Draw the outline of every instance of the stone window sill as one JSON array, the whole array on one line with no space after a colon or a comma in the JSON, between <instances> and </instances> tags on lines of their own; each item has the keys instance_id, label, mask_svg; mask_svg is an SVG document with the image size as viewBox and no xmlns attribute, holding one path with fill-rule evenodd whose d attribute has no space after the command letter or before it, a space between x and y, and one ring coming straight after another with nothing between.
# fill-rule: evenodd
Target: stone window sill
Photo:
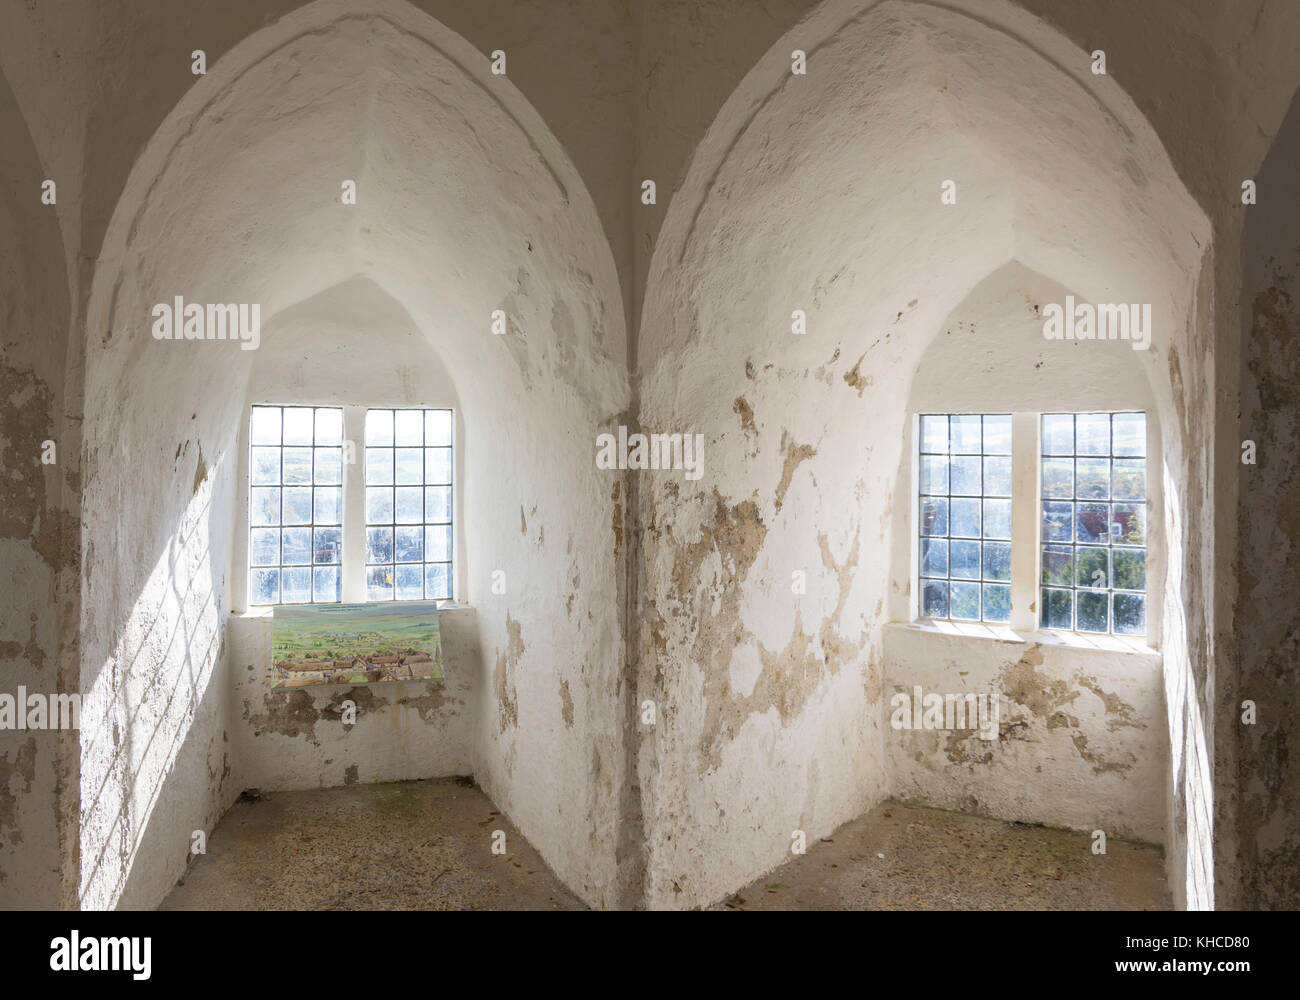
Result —
<instances>
[{"instance_id":1,"label":"stone window sill","mask_svg":"<svg viewBox=\"0 0 1300 1000\"><path fill-rule=\"evenodd\" d=\"M253 606L243 611L231 611L230 618L245 620L255 620L264 619L269 622L272 618L275 606ZM466 604L452 603L445 603L439 607L439 613L464 610L469 610L470 606ZM298 607L305 605L292 605Z\"/></svg>"},{"instance_id":2,"label":"stone window sill","mask_svg":"<svg viewBox=\"0 0 1300 1000\"><path fill-rule=\"evenodd\" d=\"M1016 630L1004 625L927 619L893 623L888 627L948 636L1016 643L1051 645L1111 654L1143 656L1159 656L1159 650L1149 645L1145 637L1129 637L1049 630Z\"/></svg>"}]
</instances>

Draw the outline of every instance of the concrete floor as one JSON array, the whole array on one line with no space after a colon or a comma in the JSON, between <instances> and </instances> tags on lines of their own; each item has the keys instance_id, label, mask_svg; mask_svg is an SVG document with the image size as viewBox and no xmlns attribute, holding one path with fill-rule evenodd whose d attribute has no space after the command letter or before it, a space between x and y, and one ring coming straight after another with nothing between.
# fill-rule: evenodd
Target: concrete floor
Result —
<instances>
[{"instance_id":1,"label":"concrete floor","mask_svg":"<svg viewBox=\"0 0 1300 1000\"><path fill-rule=\"evenodd\" d=\"M807 851L718 904L714 909L995 910L1010 909L1057 910L1172 910L1160 848L1108 837L1106 855L1092 855L1090 835L890 802L839 828L831 837L809 844Z\"/></svg>"},{"instance_id":2,"label":"concrete floor","mask_svg":"<svg viewBox=\"0 0 1300 1000\"><path fill-rule=\"evenodd\" d=\"M207 850L163 903L161 909L582 909L584 904L560 883L534 850L476 786L462 778L273 793L254 801L238 801L210 834ZM714 908L752 910L785 909L1170 909L1171 903L1159 848L1109 838L1106 856L1093 855L1088 835L888 802L852 822ZM507 854L491 854L493 830L505 830Z\"/></svg>"},{"instance_id":3,"label":"concrete floor","mask_svg":"<svg viewBox=\"0 0 1300 1000\"><path fill-rule=\"evenodd\" d=\"M582 902L561 884L535 851L478 787L463 779L344 786L320 790L269 793L256 801L238 801L210 834L207 854L196 861L159 909L314 909L335 910L582 909ZM493 855L491 849L493 830L505 831L505 855Z\"/></svg>"}]
</instances>

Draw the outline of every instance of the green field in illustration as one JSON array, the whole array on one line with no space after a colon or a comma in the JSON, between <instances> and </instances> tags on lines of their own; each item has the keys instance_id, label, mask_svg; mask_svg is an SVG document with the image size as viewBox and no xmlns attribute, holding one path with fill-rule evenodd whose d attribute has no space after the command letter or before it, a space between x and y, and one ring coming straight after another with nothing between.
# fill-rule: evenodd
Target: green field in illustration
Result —
<instances>
[{"instance_id":1,"label":"green field in illustration","mask_svg":"<svg viewBox=\"0 0 1300 1000\"><path fill-rule=\"evenodd\" d=\"M423 602L410 604L381 603L291 606L275 607L272 630L272 661L281 687L328 683L365 683L384 680L442 679L439 623L436 604Z\"/></svg>"}]
</instances>

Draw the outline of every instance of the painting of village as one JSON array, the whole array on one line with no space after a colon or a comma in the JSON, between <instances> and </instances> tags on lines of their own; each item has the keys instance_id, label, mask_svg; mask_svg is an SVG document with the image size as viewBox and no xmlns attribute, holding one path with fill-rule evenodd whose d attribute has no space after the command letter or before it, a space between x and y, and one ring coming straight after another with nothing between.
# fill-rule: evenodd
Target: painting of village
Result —
<instances>
[{"instance_id":1,"label":"painting of village","mask_svg":"<svg viewBox=\"0 0 1300 1000\"><path fill-rule=\"evenodd\" d=\"M329 684L359 684L395 680L443 679L440 636L436 602L398 603L377 602L361 604L280 605L274 608L272 631L272 660L276 688Z\"/></svg>"}]
</instances>

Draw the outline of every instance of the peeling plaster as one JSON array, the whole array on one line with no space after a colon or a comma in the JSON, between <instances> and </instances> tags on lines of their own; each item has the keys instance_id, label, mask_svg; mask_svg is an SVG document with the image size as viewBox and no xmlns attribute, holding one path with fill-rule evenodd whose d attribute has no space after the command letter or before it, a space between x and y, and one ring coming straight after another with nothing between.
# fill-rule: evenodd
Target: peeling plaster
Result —
<instances>
[{"instance_id":1,"label":"peeling plaster","mask_svg":"<svg viewBox=\"0 0 1300 1000\"><path fill-rule=\"evenodd\" d=\"M525 647L522 638L521 624L506 613L506 627L509 638L506 648L498 650L493 675L493 687L497 700L500 732L504 733L507 728L518 726L518 700L514 676Z\"/></svg>"},{"instance_id":2,"label":"peeling plaster","mask_svg":"<svg viewBox=\"0 0 1300 1000\"><path fill-rule=\"evenodd\" d=\"M137 638L135 601L147 618L160 608L144 579L158 557L186 595L195 581L215 594L211 608L180 603L158 619L165 626L199 620L199 610L223 633L229 607L224 584L229 572L174 572L201 555L205 544L220 556L229 549L228 510L235 500L224 486L233 475L229 425L238 406L223 407L189 372L173 380L182 388L151 422L174 426L196 420L193 442L207 446L192 481L179 464L191 440L162 442L144 422L133 424L120 403L138 388L171 385L176 369L160 365L145 373L139 384L93 372L84 386L79 372L94 369L103 360L94 349L102 339L115 350L130 339L141 305L178 283L260 297L265 288L287 288L282 307L362 268L384 273L423 327L455 342L454 331L463 323L481 333L482 316L503 304L510 332L486 343L509 365L485 361L478 348L459 354L453 367L484 373L475 445L499 440L519 447L501 462L529 483L548 483L549 470L527 466L528 440L517 409L510 420L492 423L492 408L503 393L535 401L538 414L582 397L562 418L545 426L546 439L578 442L555 474L566 495L578 497L568 524L551 525L569 540L565 560L538 570L550 581L527 624L532 650L560 649L542 622L559 621L571 632L575 612L583 620L581 646L569 656L574 672L543 671L539 682L525 670L513 672L509 711L520 720L503 743L491 738L504 706L497 703L490 661L479 661L485 690L473 700L463 690L401 696L423 721L442 726L474 714L486 736L460 767L480 773L562 875L591 901L609 902L614 861L590 861L568 844L569 832L643 821L633 814L644 804L649 858L645 892L624 897L671 905L706 903L729 887L742 884L772 862L771 830L753 829L756 817L785 815L774 804L792 798L821 828L870 804L883 791L878 740L836 728L838 719L804 700L803 717L775 734L764 726L779 710L745 718L730 744L721 746L719 780L697 796L666 779L698 749L699 705L692 702L700 668L692 662L684 626L690 615L676 603L690 599L695 614L731 606L735 634L769 635L764 618L789 631L790 642L753 640L750 648L779 650L777 662L810 656L810 642L838 597L836 571L818 558L824 536L834 553L861 539L862 568L854 585L863 592L844 609L852 635L865 634L864 662L843 673L866 716L879 698L888 664L882 665L881 612L874 566L886 560L876 555L893 519L889 488L902 398L895 388L963 285L974 284L991 260L1033 255L1042 272L1071 272L1071 255L1091 256L1086 218L1076 226L1064 215L1054 223L1077 237L1070 247L1036 233L1035 207L1057 205L1052 192L1033 185L1033 170L1015 180L1025 193L1019 203L1000 201L995 189L978 191L963 180L963 204L989 210L971 229L983 242L953 237L954 255L928 254L871 223L894 213L913 234L951 233L952 226L926 224L903 207L870 203L880 191L930 183L921 175L889 173L891 140L930 130L951 148L965 149L972 176L990 176L987 152L1008 140L1010 165L1036 164L1055 186L1072 169L1055 169L1036 149L1017 151L1014 136L1001 135L988 94L1035 95L1019 104L1073 108L1072 156L1086 162L1091 145L1085 140L1098 107L1110 124L1095 131L1101 161L1081 164L1096 183L1088 189L1102 191L1116 179L1131 200L1135 239L1114 236L1127 255L1162 249L1172 268L1194 275L1201 262L1183 252L1192 243L1199 250L1211 242L1201 219L1190 220L1170 192L1181 192L1180 174L1206 204L1217 206L1214 239L1221 273L1238 268L1233 223L1224 220L1241 214L1238 205L1225 212L1221 178L1247 176L1294 91L1293 12L1274 6L1261 11L1253 26L1235 27L1233 11L1179 9L1184 36L1199 46L1195 74L1176 60L1129 58L1132 101L1111 80L1065 77L1099 31L1124 53L1139 55L1159 33L1169 12L1161 1L1109 10L1030 0L1027 11L996 2L940 5L830 3L744 13L731 23L733 45L700 45L695 11L651 8L641 27L650 38L672 41L674 31L689 33L691 44L677 44L636 95L644 99L643 121L657 135L638 149L641 175L683 178L666 211L647 213L628 233L628 208L610 209L599 219L586 200L581 178L511 81L471 81L478 98L440 95L439 84L468 77L481 60L482 37L471 36L471 43L443 29L413 6L375 5L381 14L367 32L368 5L282 4L270 15L237 5L190 19L201 28L208 17L229 21L218 36L233 41L203 81L134 89L133 81L160 78L148 33L137 31L153 15L113 6L98 17L63 26L53 15L36 21L19 6L3 14L2 63L14 77L22 76L16 99L0 87L5 136L15 137L2 155L7 190L35 190L45 163L74 167L97 162L96 177L80 179L74 169L63 169L58 210L2 229L48 242L62 227L70 236L50 254L18 247L20 259L39 262L30 281L19 276L14 288L56 302L50 289L66 285L84 302L89 291L88 316L69 321L65 302L34 323L19 317L18 326L55 332L34 361L8 356L0 380L13 376L33 387L64 458L58 471L23 478L13 502L0 504L0 536L22 544L34 555L10 560L34 581L28 571L65 570L84 583L58 601L43 592L37 595L46 608L59 604L57 628L43 619L39 631L21 607L4 639L5 655L22 656L28 668L41 671L66 660L81 662L87 690L100 682L131 711L143 710L155 716L179 678L183 662L149 649L146 657L119 656L119 637ZM220 162L223 147L244 158L283 154L247 133L204 134L250 101L232 80L288 97L280 105L253 111L287 134L311 115L312 92L288 90L295 77L253 70L257 63L282 58L302 71L298 86L310 82L316 64L347 65L347 43L364 36L365 46L384 56L355 75L367 80L366 100L384 106L400 106L392 89L383 89L384 74L422 76L409 110L423 122L435 105L458 108L477 124L450 131L472 156L475 149L503 139L524 137L505 174L506 188L475 200L476 206L501 200L517 206L558 194L563 210L553 218L475 216L471 229L502 226L515 253L488 251L493 266L478 271L468 265L475 249L463 240L449 257L490 291L481 300L460 301L453 295L421 309L417 288L438 265L416 260L387 267L376 251L419 234L385 229L392 205L370 217L379 227L351 244L343 260L311 257L332 237L304 243L302 270L280 268L255 256L259 246L293 247L299 233L259 231L256 217L277 195L245 201L223 189L214 200L233 215L176 194L204 178L184 162ZM1242 436L1255 436L1263 446L1261 466L1243 473L1242 556L1232 568L1186 553L1187 590L1176 594L1185 635L1170 631L1168 654L1188 657L1187 674L1171 669L1172 689L1188 691L1188 742L1179 752L1193 751L1202 735L1190 729L1206 697L1234 693L1231 675L1215 677L1214 664L1232 661L1206 631L1215 625L1205 608L1235 571L1242 595L1237 624L1248 637L1251 611L1261 607L1258 624L1282 628L1283 636L1243 645L1243 695L1256 694L1272 707L1259 729L1239 733L1243 795L1240 828L1247 899L1284 906L1295 895L1297 850L1285 832L1296 827L1286 752L1288 728L1287 609L1272 609L1258 591L1287 572L1296 525L1277 515L1293 466L1285 442L1295 440L1287 413L1289 381L1294 381L1287 340L1292 291L1279 278L1247 283L1240 298L1257 315L1242 325ZM633 298L646 288L635 375L643 382L644 415L663 422L697 420L717 436L732 430L737 413L725 401L742 398L754 410L770 415L768 427L744 427L753 466L733 476L721 470L730 462L716 455L718 477L701 495L677 501L677 483L630 488L622 476L610 486L590 472L591 414L627 411L626 385L606 370L623 357L622 311L604 245L612 241L620 261L633 245L639 263L635 280L626 283ZM1230 437L1231 414L1214 413L1214 398L1229 398L1235 372L1233 354L1207 334L1204 315L1170 324L1191 330L1190 342L1157 344L1160 404L1183 442L1172 442L1170 473L1177 489L1222 478L1222 464L1211 466L1203 441L1210 417ZM1152 716L1140 697L1102 673L1070 679L1061 708L1042 717L1026 708L1014 732L1080 733L1088 738L1069 750L1071 764L1105 753L1108 739L1143 739L1159 728L1142 724ZM76 749L59 765L59 780L71 786L53 812L61 831L71 830L63 847L64 906L80 901L79 869L114 862L114 850L103 851L111 836L139 844L164 870L173 861L140 839L140 831L96 825L101 821L89 805L78 817ZM717 545L695 569L700 585L688 598L676 584L672 590L658 590L676 545L690 546L720 505L736 517L745 503L754 504L753 524L763 526L756 555L743 555L743 582ZM570 689L585 727L590 719L603 747L573 770L575 783L563 795L534 795L517 774L538 750L562 743L568 720L554 711L555 683ZM655 737L667 748L647 750L637 763L636 809L610 810L607 789L621 776L616 745L636 726L600 705L617 703L612 689L656 694L667 724ZM118 750L140 735L133 731L129 712L105 712L81 751L92 770L86 787L125 791L151 776L120 771ZM219 280L159 236L158 220L211 216L241 235L242 245L213 244L213 260L227 260L237 269ZM625 205L626 181L591 165L609 161L607 146L590 139L607 121L587 113L598 102L579 103L591 125L561 122L566 145L583 166L601 206ZM214 769L211 746L222 712L237 713L186 692L177 704L180 733L193 731L201 750L177 766L180 783L201 781L199 767ZM844 84L829 92L802 95L789 83L787 38L772 44L775 35L799 18L798 40ZM860 175L862 136L835 132L839 119L832 112L842 96L856 89L853 64L870 67L872 86L856 90L855 121L871 122L871 143L885 169L869 177ZM483 516L494 528L470 540L480 566L508 565L519 553L494 530L511 522L504 489ZM621 93L629 82L606 65L609 61L621 68L641 63L628 57L627 45L592 35L597 55L580 72L605 93ZM336 131L347 148L367 148L374 164L389 155L396 162L404 136L392 137L381 125L356 132L346 123ZM806 566L810 573L808 595L788 619L770 613L791 568ZM303 716L293 737L270 728L259 739L314 750L310 733L327 743L330 737L319 700L312 704L321 717L308 727ZM982 66L1014 66L1014 75L965 87L954 51L967 48ZM807 156L807 151L843 152L858 167L837 178L825 173L806 184L813 196L803 202L800 180L831 155ZM1190 538L1208 537L1205 498L1185 497L1178 523ZM4 426L24 427L25 443L14 455L4 453L4 466L28 462L39 419L31 411L6 416ZM864 353L849 373L832 372L825 350L832 343L843 343L851 356L863 347L872 354L870 377L861 374ZM511 649L511 629L498 615L479 623L477 639L485 651ZM518 78L540 107L573 105L572 93L525 75ZM788 342L789 307L810 301L810 344L804 353ZM937 285L933 302L911 299L900 309L921 260L926 271L954 277ZM248 722L255 704L269 725L296 729L287 705L271 711L258 691L242 699ZM148 522L114 531L113 512L130 496L150 513ZM86 485L85 553L78 545L83 527L75 514L63 513L53 483L70 494L74 510L83 480ZM811 393L817 386L838 387L836 373L854 390L856 413ZM166 482L135 482L123 457L150 462L175 474ZM624 576L638 583L633 595L644 618L639 639L624 618ZM897 105L888 81L900 77L922 95L916 115ZM224 794L184 803L179 819L195 823L216 809ZM638 676L627 679L616 635L642 645ZM201 629L185 637L199 654L212 648L219 664L225 638ZM103 94L139 89L143 103L133 119ZM57 80L30 72L42 56L65 51ZM1050 153L1058 137L1051 122L1023 130ZM858 253L864 243L881 243L897 260L877 263ZM709 865L694 830L725 859L716 874L699 870ZM1236 289L1211 278L1205 300L1233 301ZM33 788L44 802L54 768L37 765ZM219 514L204 521L186 513L190 500L212 503ZM362 727L406 716L390 709L367 710ZM293 150L289 162L330 162L329 152ZM613 546L602 533L589 545L582 529L591 524L612 524ZM1232 62L1202 42L1222 37L1224 53L1249 51L1251 59ZM86 333L90 354L57 334L71 327ZM844 218L818 216L818 206L863 206ZM473 485L477 499L497 496L497 482L480 478ZM103 51L98 27L112 26L122 44ZM98 261L94 293L75 261ZM442 80L423 79L421 66L444 58ZM69 111L98 124L79 130L60 125ZM805 232L780 215L780 204L811 221ZM84 477L79 469L82 398L87 426ZM790 464L795 441L816 441L816 450ZM333 755L320 771L320 780L344 780ZM88 905L112 905L116 887L85 897ZM719 377L745 356L744 383ZM925 163L924 149L898 148L905 163ZM953 122L971 122L982 143L962 145L967 136ZM1205 148L1206 128L1226 139L1224 151ZM578 243L602 249L590 257L556 249ZM783 273L771 275L751 266L770 255ZM856 466L846 489L837 489L836 468ZM852 742L854 765L834 758L837 746ZM736 762L766 753L765 764L747 772ZM478 22L450 3L445 15L475 26ZM1089 102L1066 101L1056 87L1087 93ZM119 212L114 211L121 183L136 162ZM563 810L565 801L582 802L579 823ZM1227 381L1215 386L1202 369L1214 365ZM141 140L166 117L156 141L146 149ZM620 562L647 539L646 558ZM16 870L7 860L0 870L12 889ZM1186 832L1171 833L1171 857L1180 863L1178 838ZM1153 150L1163 138L1176 168ZM1122 775L1112 768L1093 777L1113 783ZM27 841L55 844L60 835L28 836ZM690 350L692 338L711 340L707 351ZM387 188L418 196L401 178ZM1159 140L1135 108L1140 106L1160 131ZM17 405L12 379L0 398ZM120 553L140 553L138 573ZM537 167L546 178L533 189L528 178ZM807 485L815 478L825 498L813 498ZM969 793L961 801L986 806L988 800ZM730 662L707 683L730 677ZM77 54L95 52L77 73ZM666 840L693 844L676 854ZM5 296L27 310L29 296ZM1220 741L1236 729L1220 720ZM780 355L789 359L780 368L764 359ZM870 430L844 433L842 428L864 423ZM620 863L634 852L619 841ZM62 398L65 357L70 391ZM872 395L860 381L877 376ZM838 421L841 435L827 435L830 422ZM1109 285L1106 276L1094 275L1093 287ZM825 763L809 768L805 751ZM29 133L18 103L31 112ZM727 796L726 782L747 795ZM175 115L167 115L171 101L182 99ZM551 296L571 283L575 294ZM327 92L332 101L348 96L342 90ZM1177 824L1190 820L1175 806ZM1023 243L1008 245L1008 229ZM794 471L808 461L808 478ZM149 821L163 831L165 816ZM941 94L926 91L942 79ZM120 885L115 872L103 885ZM967 250L981 259L970 267ZM1123 287L1125 276L1111 277Z\"/></svg>"}]
</instances>

